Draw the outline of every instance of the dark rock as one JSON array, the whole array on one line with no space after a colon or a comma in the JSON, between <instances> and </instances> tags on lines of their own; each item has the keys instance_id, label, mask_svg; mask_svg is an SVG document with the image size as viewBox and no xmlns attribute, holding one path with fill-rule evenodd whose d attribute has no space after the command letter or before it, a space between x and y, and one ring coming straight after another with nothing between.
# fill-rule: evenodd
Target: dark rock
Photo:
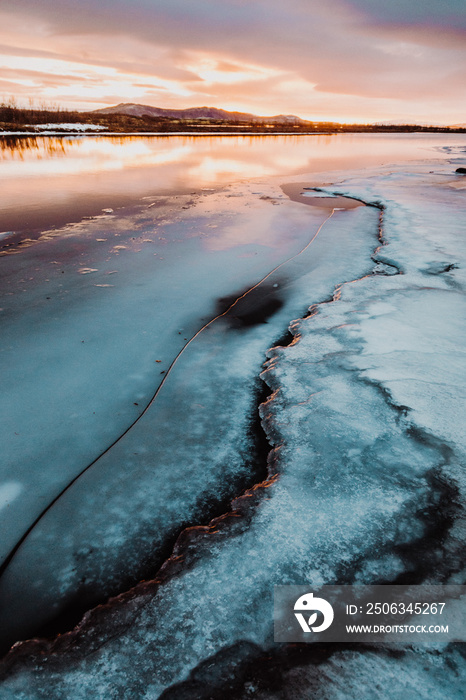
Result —
<instances>
[{"instance_id":1,"label":"dark rock","mask_svg":"<svg viewBox=\"0 0 466 700\"><path fill-rule=\"evenodd\" d=\"M466 168L464 167L460 167L456 169L456 173L462 174L466 174Z\"/></svg>"}]
</instances>

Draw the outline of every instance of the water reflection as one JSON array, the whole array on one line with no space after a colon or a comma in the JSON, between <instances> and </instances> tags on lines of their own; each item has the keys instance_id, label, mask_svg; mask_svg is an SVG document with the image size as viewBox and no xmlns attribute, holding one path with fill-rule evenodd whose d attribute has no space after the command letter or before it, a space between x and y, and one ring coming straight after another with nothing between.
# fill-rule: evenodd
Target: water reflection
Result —
<instances>
[{"instance_id":1,"label":"water reflection","mask_svg":"<svg viewBox=\"0 0 466 700\"><path fill-rule=\"evenodd\" d=\"M275 175L287 176L296 174L372 166L402 160L436 156L433 148L446 144L466 141L464 136L440 134L346 134L333 135L149 136L126 136L0 137L0 186L2 194L0 213L0 232L21 231L30 233L98 214L105 208L117 208L135 201L143 196L188 192L204 187L213 187L237 180Z\"/></svg>"},{"instance_id":2,"label":"water reflection","mask_svg":"<svg viewBox=\"0 0 466 700\"><path fill-rule=\"evenodd\" d=\"M34 137L18 137L10 135L0 138L0 160L8 160L12 158L24 160L26 154L30 157L35 153L37 158L42 158L46 153L48 156L67 155L66 143L64 139L51 137L46 139Z\"/></svg>"}]
</instances>

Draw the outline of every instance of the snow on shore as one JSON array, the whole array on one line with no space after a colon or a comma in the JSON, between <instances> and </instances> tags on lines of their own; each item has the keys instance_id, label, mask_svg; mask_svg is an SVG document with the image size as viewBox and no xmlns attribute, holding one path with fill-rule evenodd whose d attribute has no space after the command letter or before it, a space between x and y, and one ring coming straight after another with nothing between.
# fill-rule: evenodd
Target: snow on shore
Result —
<instances>
[{"instance_id":1,"label":"snow on shore","mask_svg":"<svg viewBox=\"0 0 466 700\"><path fill-rule=\"evenodd\" d=\"M79 123L45 123L43 124L25 125L24 129L28 129L28 131L0 131L0 136L19 135L33 134L48 135L63 132L76 132L80 133L85 132L95 132L107 130L107 126L97 124Z\"/></svg>"}]
</instances>

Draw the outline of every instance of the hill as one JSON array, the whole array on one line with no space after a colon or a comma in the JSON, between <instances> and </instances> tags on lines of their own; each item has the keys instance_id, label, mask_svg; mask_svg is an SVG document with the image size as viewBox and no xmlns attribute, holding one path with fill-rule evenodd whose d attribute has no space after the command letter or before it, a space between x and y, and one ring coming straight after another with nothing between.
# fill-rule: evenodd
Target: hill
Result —
<instances>
[{"instance_id":1,"label":"hill","mask_svg":"<svg viewBox=\"0 0 466 700\"><path fill-rule=\"evenodd\" d=\"M270 117L263 117L248 113L236 112L231 112L221 109L210 107L198 107L178 110L176 109L167 109L132 103L121 103L121 104L111 107L94 110L93 114L120 114L137 117L162 117L186 120L193 119L204 119L219 120L231 122L247 122L300 124L307 124L310 123L294 115L277 115Z\"/></svg>"}]
</instances>

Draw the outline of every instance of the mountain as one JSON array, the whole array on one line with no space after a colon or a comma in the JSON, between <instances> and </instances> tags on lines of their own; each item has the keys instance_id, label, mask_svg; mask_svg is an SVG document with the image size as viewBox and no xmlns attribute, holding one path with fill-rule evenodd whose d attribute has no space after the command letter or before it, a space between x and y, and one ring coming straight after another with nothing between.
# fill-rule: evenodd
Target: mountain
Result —
<instances>
[{"instance_id":1,"label":"mountain","mask_svg":"<svg viewBox=\"0 0 466 700\"><path fill-rule=\"evenodd\" d=\"M198 107L179 110L175 109L167 109L132 103L122 103L116 106L96 110L92 113L99 114L122 114L139 117L147 116L154 117L166 117L182 119L205 119L229 121L242 122L281 123L304 124L308 122L294 115L278 115L270 117L263 117L252 114L239 112L233 112L211 107Z\"/></svg>"}]
</instances>

